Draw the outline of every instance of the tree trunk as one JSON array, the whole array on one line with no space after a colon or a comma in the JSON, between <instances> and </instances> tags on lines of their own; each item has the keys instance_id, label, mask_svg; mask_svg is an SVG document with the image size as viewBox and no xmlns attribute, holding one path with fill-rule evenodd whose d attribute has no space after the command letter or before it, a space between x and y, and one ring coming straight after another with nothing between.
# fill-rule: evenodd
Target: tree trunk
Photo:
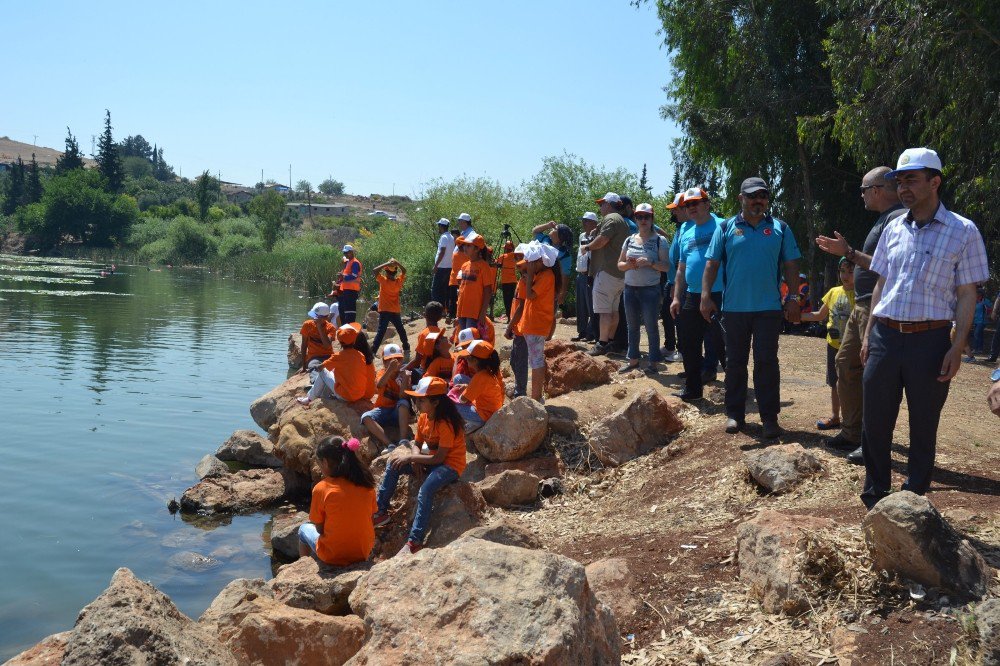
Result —
<instances>
[{"instance_id":1,"label":"tree trunk","mask_svg":"<svg viewBox=\"0 0 1000 666\"><path fill-rule=\"evenodd\" d=\"M814 202L811 190L811 171L807 156L802 141L797 141L797 152L801 170L804 216L807 237L805 254L808 265L808 270L804 272L808 275L809 285L809 296L810 304L814 307L818 299L823 294L818 292L823 287L817 279L818 273L816 267L816 249L815 240L818 235L814 206Z\"/></svg>"}]
</instances>

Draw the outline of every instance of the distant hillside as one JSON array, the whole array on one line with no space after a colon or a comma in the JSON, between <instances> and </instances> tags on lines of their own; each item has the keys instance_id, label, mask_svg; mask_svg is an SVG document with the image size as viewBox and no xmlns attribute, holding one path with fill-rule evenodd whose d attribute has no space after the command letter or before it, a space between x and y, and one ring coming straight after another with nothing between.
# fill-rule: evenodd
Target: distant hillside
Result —
<instances>
[{"instance_id":1,"label":"distant hillside","mask_svg":"<svg viewBox=\"0 0 1000 666\"><path fill-rule=\"evenodd\" d=\"M54 167L58 158L62 155L62 151L42 146L37 146L13 140L4 135L0 140L0 164L16 162L19 155L25 163L29 163L33 152L39 165ZM84 157L84 162L87 167L96 167L96 161Z\"/></svg>"}]
</instances>

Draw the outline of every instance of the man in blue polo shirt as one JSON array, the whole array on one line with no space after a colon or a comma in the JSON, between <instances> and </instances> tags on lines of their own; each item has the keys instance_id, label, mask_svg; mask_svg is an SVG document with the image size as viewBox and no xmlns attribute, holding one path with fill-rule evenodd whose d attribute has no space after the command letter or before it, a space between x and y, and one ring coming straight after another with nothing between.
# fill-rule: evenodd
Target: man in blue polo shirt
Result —
<instances>
[{"instance_id":1,"label":"man in blue polo shirt","mask_svg":"<svg viewBox=\"0 0 1000 666\"><path fill-rule=\"evenodd\" d=\"M679 229L677 242L678 252L675 290L671 305L671 311L677 319L680 331L679 342L685 370L685 389L675 395L686 401L694 401L702 398L704 380L711 376L703 365L702 347L704 343L706 352L723 348L721 329L717 320L706 322L700 311L701 289L708 248L719 222L710 211L710 202L707 193L699 188L691 188L685 192L683 206L691 220ZM718 274L711 288L712 301L717 305L722 303L722 277ZM713 358L711 364L711 375L715 374L717 360Z\"/></svg>"},{"instance_id":2,"label":"man in blue polo shirt","mask_svg":"<svg viewBox=\"0 0 1000 666\"><path fill-rule=\"evenodd\" d=\"M743 181L739 197L741 212L718 226L709 245L702 282L700 309L704 318L711 322L717 315L717 307L712 297L720 265L724 265L723 309L721 324L724 334L726 349L725 407L727 415L726 432L735 434L745 426L749 355L752 346L754 357L754 387L765 438L772 439L782 434L777 419L780 408L780 376L778 360L778 341L782 326L782 304L780 292L780 274L784 273L789 290L784 306L784 315L790 322L798 323L800 319L799 272L798 261L801 256L792 232L788 225L768 213L769 190L762 178L752 177Z\"/></svg>"}]
</instances>

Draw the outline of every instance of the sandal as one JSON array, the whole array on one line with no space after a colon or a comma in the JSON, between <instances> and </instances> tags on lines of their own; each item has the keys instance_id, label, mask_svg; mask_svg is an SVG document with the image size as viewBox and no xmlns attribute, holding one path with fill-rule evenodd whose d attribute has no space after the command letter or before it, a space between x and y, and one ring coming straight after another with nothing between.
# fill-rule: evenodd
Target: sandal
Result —
<instances>
[{"instance_id":1,"label":"sandal","mask_svg":"<svg viewBox=\"0 0 1000 666\"><path fill-rule=\"evenodd\" d=\"M817 429L822 430L829 430L835 428L840 427L841 423L839 418L833 417L827 417L816 422Z\"/></svg>"}]
</instances>

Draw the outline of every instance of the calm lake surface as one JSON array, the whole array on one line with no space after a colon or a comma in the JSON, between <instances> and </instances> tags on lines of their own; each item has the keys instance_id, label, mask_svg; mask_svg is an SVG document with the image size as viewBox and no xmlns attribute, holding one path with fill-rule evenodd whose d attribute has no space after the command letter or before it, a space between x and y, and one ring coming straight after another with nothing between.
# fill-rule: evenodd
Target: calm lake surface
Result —
<instances>
[{"instance_id":1,"label":"calm lake surface","mask_svg":"<svg viewBox=\"0 0 1000 666\"><path fill-rule=\"evenodd\" d=\"M71 628L80 609L106 588L115 569L126 566L170 596L182 611L196 619L227 581L240 577L271 577L270 559L262 535L270 514L235 517L226 525L198 525L167 513L166 502L197 481L193 469L200 457L215 450L235 428L257 429L249 415L249 402L286 378L285 339L300 324L312 302L283 287L225 280L197 269L150 271L145 267L121 266L116 274L102 279L99 265L89 262L0 256L0 523L0 662L49 634ZM219 565L196 573L176 564L177 554L191 551L216 558Z\"/></svg>"}]
</instances>

